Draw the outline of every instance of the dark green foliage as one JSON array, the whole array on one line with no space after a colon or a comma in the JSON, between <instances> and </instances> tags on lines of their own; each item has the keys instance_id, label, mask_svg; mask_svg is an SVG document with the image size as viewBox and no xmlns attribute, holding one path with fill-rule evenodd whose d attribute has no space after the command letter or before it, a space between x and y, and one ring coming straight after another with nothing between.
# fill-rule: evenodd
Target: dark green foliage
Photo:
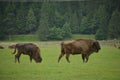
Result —
<instances>
[{"instance_id":1,"label":"dark green foliage","mask_svg":"<svg viewBox=\"0 0 120 80\"><path fill-rule=\"evenodd\" d=\"M57 27L59 28L56 27L52 27L49 32L50 33L47 38L49 39L47 40L61 40L65 38L70 38L72 34L71 31L69 23L66 22L63 26L62 28Z\"/></svg>"},{"instance_id":2,"label":"dark green foliage","mask_svg":"<svg viewBox=\"0 0 120 80\"><path fill-rule=\"evenodd\" d=\"M80 33L80 29L78 17L76 12L75 11L72 15L71 19L69 20L71 20L71 24L69 25L71 25L71 29L72 33Z\"/></svg>"},{"instance_id":3,"label":"dark green foliage","mask_svg":"<svg viewBox=\"0 0 120 80\"><path fill-rule=\"evenodd\" d=\"M120 0L100 0L80 1L60 1L62 2L56 1L43 1L45 0L38 2L27 2L26 0L22 2L17 2L7 1L9 2L4 1L0 1L0 40L4 39L4 38L9 36L9 41L11 36L11 35L20 34L35 34L38 35L39 39L42 40L60 39L64 39L71 36L71 34L91 34L96 35L96 39L101 39L116 38L120 38L119 33L120 35L119 28L120 23L119 25L120 19L119 21L120 4L119 6ZM57 37L54 35L58 35ZM57 34L59 33L60 35Z\"/></svg>"},{"instance_id":4,"label":"dark green foliage","mask_svg":"<svg viewBox=\"0 0 120 80\"><path fill-rule=\"evenodd\" d=\"M96 37L100 37L101 36L97 36L99 35L103 36L99 39L103 39L102 38L104 39L102 40L107 39L108 29L108 22L109 16L107 15L109 15L105 8L105 5L100 5L95 15L96 19L95 17L96 21L95 25L96 24L95 26L98 27L98 32L96 33ZM102 33L97 33L100 32ZM98 39L99 38L97 38L97 39Z\"/></svg>"},{"instance_id":5,"label":"dark green foliage","mask_svg":"<svg viewBox=\"0 0 120 80\"><path fill-rule=\"evenodd\" d=\"M33 31L36 31L37 24L35 15L34 14L33 10L34 9L30 8L28 14L26 18L27 19L26 24L26 32L33 33L35 32Z\"/></svg>"},{"instance_id":6,"label":"dark green foliage","mask_svg":"<svg viewBox=\"0 0 120 80\"><path fill-rule=\"evenodd\" d=\"M48 16L49 12L50 4L46 2L45 1L42 5L41 11L40 24L39 22L38 35L40 40L47 40L47 38L49 34L49 19L48 21L49 17L49 14Z\"/></svg>"},{"instance_id":7,"label":"dark green foliage","mask_svg":"<svg viewBox=\"0 0 120 80\"><path fill-rule=\"evenodd\" d=\"M95 39L100 40L106 40L107 39L107 35L105 34L104 34L103 30L100 29L96 32Z\"/></svg>"},{"instance_id":8,"label":"dark green foliage","mask_svg":"<svg viewBox=\"0 0 120 80\"><path fill-rule=\"evenodd\" d=\"M62 29L54 27L53 26L50 30L50 34L47 36L48 40L62 40L64 35L64 31Z\"/></svg>"},{"instance_id":9,"label":"dark green foliage","mask_svg":"<svg viewBox=\"0 0 120 80\"><path fill-rule=\"evenodd\" d=\"M120 12L116 9L113 13L109 22L109 37L113 39L116 38L120 38Z\"/></svg>"},{"instance_id":10,"label":"dark green foliage","mask_svg":"<svg viewBox=\"0 0 120 80\"><path fill-rule=\"evenodd\" d=\"M16 18L16 29L18 34L26 34L26 15L27 17L25 6L24 8L24 3L20 3L19 8L20 9L17 9L16 13L17 11Z\"/></svg>"},{"instance_id":11,"label":"dark green foliage","mask_svg":"<svg viewBox=\"0 0 120 80\"><path fill-rule=\"evenodd\" d=\"M83 34L89 34L90 32L89 25L88 24L88 20L86 16L85 15L82 19L80 27L80 32Z\"/></svg>"},{"instance_id":12,"label":"dark green foliage","mask_svg":"<svg viewBox=\"0 0 120 80\"><path fill-rule=\"evenodd\" d=\"M2 27L0 27L0 36L0 40L5 40L7 35L5 31L5 27L2 28ZM1 26L1 24L0 22L0 26Z\"/></svg>"},{"instance_id":13,"label":"dark green foliage","mask_svg":"<svg viewBox=\"0 0 120 80\"><path fill-rule=\"evenodd\" d=\"M12 36L15 32L15 26L16 28L15 24L16 26L15 22L16 24L15 19L15 15L14 11L15 9L15 5L12 3L10 3L6 5L4 13L4 16L2 17L3 19L2 24L3 22L2 26L4 27L3 30L4 33L2 33L6 38L8 35L9 40L11 40L11 34Z\"/></svg>"},{"instance_id":14,"label":"dark green foliage","mask_svg":"<svg viewBox=\"0 0 120 80\"><path fill-rule=\"evenodd\" d=\"M71 37L72 34L70 26L70 25L71 24L66 22L63 26L62 28L63 36L64 38L68 38Z\"/></svg>"}]
</instances>

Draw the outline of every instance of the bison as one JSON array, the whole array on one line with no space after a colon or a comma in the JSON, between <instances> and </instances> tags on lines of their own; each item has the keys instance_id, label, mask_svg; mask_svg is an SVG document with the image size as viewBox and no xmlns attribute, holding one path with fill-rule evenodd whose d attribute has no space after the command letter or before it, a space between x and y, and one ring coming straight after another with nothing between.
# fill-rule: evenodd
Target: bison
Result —
<instances>
[{"instance_id":1,"label":"bison","mask_svg":"<svg viewBox=\"0 0 120 80\"><path fill-rule=\"evenodd\" d=\"M17 53L15 56L15 64L18 59L19 64L20 62L19 57L20 59L21 54L29 55L30 59L30 61L31 63L33 58L37 64L39 61L39 64L42 60L42 58L40 54L40 51L39 46L38 48L35 44L31 43L18 43L15 45L15 49L13 53L14 55L16 52L16 48L18 52Z\"/></svg>"},{"instance_id":2,"label":"bison","mask_svg":"<svg viewBox=\"0 0 120 80\"><path fill-rule=\"evenodd\" d=\"M84 62L88 62L89 57L93 52L97 52L101 49L100 46L99 42L95 40L89 39L76 39L78 40L66 41L61 42L61 54L59 55L58 62L59 62L62 57L66 54L66 60L70 63L69 57L71 53L72 55L81 54L82 56L83 63Z\"/></svg>"}]
</instances>

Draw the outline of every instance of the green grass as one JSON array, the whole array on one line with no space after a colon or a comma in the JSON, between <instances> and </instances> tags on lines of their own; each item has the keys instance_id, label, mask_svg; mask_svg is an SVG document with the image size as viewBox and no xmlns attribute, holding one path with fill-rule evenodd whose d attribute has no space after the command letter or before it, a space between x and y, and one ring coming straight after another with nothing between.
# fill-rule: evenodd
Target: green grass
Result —
<instances>
[{"instance_id":1,"label":"green grass","mask_svg":"<svg viewBox=\"0 0 120 80\"><path fill-rule=\"evenodd\" d=\"M95 39L95 36L94 35L90 35L80 34L76 34L72 35L71 39L73 39L84 38Z\"/></svg>"},{"instance_id":2,"label":"green grass","mask_svg":"<svg viewBox=\"0 0 120 80\"><path fill-rule=\"evenodd\" d=\"M11 41L38 41L39 40L37 36L38 35L13 35L11 39Z\"/></svg>"},{"instance_id":3,"label":"green grass","mask_svg":"<svg viewBox=\"0 0 120 80\"><path fill-rule=\"evenodd\" d=\"M95 53L91 55L88 63L83 63L81 57L81 55L71 55L70 58L71 63L67 63L65 56L61 59L60 63L57 63L57 59L60 53L60 48L59 43L61 42L33 42L36 44L41 48L41 53L43 60L43 62L39 64L37 64L33 61L31 64L29 61L29 57L25 55L22 55L20 59L21 63L19 64L17 63L16 65L14 62L14 55L10 54L14 51L12 50L7 48L8 45L12 43L10 42L3 42L2 45L5 45L5 49L0 49L0 80L120 80L120 50L116 48L112 47L102 46L102 48L99 53Z\"/></svg>"}]
</instances>

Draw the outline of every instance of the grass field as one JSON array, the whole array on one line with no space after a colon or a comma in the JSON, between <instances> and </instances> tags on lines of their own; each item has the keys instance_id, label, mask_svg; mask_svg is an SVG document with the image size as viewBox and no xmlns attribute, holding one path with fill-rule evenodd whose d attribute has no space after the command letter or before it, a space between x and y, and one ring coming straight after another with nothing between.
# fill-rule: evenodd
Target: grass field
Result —
<instances>
[{"instance_id":1,"label":"grass field","mask_svg":"<svg viewBox=\"0 0 120 80\"><path fill-rule=\"evenodd\" d=\"M37 35L13 35L11 41L38 41L39 40Z\"/></svg>"},{"instance_id":2,"label":"grass field","mask_svg":"<svg viewBox=\"0 0 120 80\"><path fill-rule=\"evenodd\" d=\"M41 53L43 60L43 62L39 64L37 64L33 61L31 64L29 61L29 57L25 55L22 55L20 59L21 63L20 64L16 63L15 65L14 60L14 55L10 54L14 51L12 50L7 48L8 44L14 44L10 42L2 42L1 44L5 46L5 49L0 49L0 80L120 80L120 50L114 47L102 46L102 48L99 53L95 53L91 55L88 63L83 63L81 57L81 55L71 55L70 58L71 63L67 63L66 59L65 61L65 56L61 59L60 63L57 63L57 59L60 53L60 47L59 43L61 42L33 42L36 44L41 48Z\"/></svg>"},{"instance_id":3,"label":"grass field","mask_svg":"<svg viewBox=\"0 0 120 80\"><path fill-rule=\"evenodd\" d=\"M9 41L17 41L17 42L21 41L25 42L26 41L33 41L31 42L35 41L33 42L38 41L39 41L39 39L37 35L33 34L29 34L27 35L13 35L11 36L11 40ZM90 35L78 34L74 34L70 37L72 38L67 38L64 40L68 40L82 38L87 38L94 39L96 37L94 35ZM10 40L5 40L8 41Z\"/></svg>"}]
</instances>

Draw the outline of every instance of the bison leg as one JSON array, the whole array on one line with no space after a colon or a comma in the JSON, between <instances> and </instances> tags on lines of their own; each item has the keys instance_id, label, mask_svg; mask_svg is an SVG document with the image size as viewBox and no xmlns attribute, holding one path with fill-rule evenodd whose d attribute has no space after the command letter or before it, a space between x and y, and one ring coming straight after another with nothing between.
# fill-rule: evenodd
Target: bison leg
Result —
<instances>
[{"instance_id":1,"label":"bison leg","mask_svg":"<svg viewBox=\"0 0 120 80\"><path fill-rule=\"evenodd\" d=\"M58 61L59 63L60 60L64 55L62 52L59 56Z\"/></svg>"},{"instance_id":2,"label":"bison leg","mask_svg":"<svg viewBox=\"0 0 120 80\"><path fill-rule=\"evenodd\" d=\"M70 64L69 56L71 55L68 53L66 53L66 59Z\"/></svg>"},{"instance_id":3,"label":"bison leg","mask_svg":"<svg viewBox=\"0 0 120 80\"><path fill-rule=\"evenodd\" d=\"M89 59L89 55L85 54L82 54L83 63L84 62L86 62L87 63Z\"/></svg>"},{"instance_id":4,"label":"bison leg","mask_svg":"<svg viewBox=\"0 0 120 80\"><path fill-rule=\"evenodd\" d=\"M30 62L32 62L32 57L30 57Z\"/></svg>"},{"instance_id":5,"label":"bison leg","mask_svg":"<svg viewBox=\"0 0 120 80\"><path fill-rule=\"evenodd\" d=\"M32 62L32 55L31 51L29 55L30 59L30 62Z\"/></svg>"},{"instance_id":6,"label":"bison leg","mask_svg":"<svg viewBox=\"0 0 120 80\"><path fill-rule=\"evenodd\" d=\"M32 56L30 56L30 62L32 62Z\"/></svg>"},{"instance_id":7,"label":"bison leg","mask_svg":"<svg viewBox=\"0 0 120 80\"><path fill-rule=\"evenodd\" d=\"M20 59L21 53L20 55L19 53L15 55L15 64L17 59L19 64L20 62L19 57Z\"/></svg>"},{"instance_id":8,"label":"bison leg","mask_svg":"<svg viewBox=\"0 0 120 80\"><path fill-rule=\"evenodd\" d=\"M88 62L89 56L90 55L87 55L85 56L86 60L86 64Z\"/></svg>"},{"instance_id":9,"label":"bison leg","mask_svg":"<svg viewBox=\"0 0 120 80\"><path fill-rule=\"evenodd\" d=\"M85 56L87 55L83 54L82 55L82 59L84 63L85 61Z\"/></svg>"}]
</instances>

